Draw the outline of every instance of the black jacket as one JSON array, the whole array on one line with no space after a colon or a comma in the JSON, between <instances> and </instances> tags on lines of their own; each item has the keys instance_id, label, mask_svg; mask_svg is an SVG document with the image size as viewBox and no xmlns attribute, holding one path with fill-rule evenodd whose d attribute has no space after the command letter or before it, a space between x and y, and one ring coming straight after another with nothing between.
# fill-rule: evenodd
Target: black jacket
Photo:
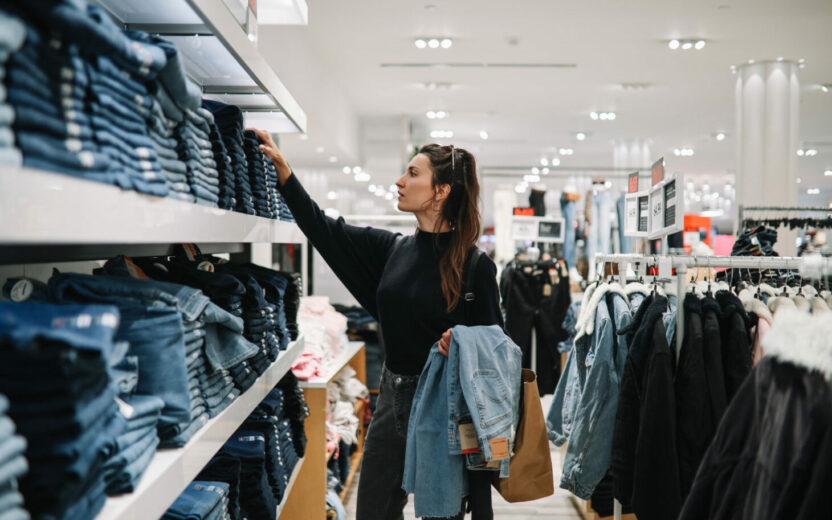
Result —
<instances>
[{"instance_id":1,"label":"black jacket","mask_svg":"<svg viewBox=\"0 0 832 520\"><path fill-rule=\"evenodd\" d=\"M729 406L712 443L708 449L680 515L680 520L789 519L826 519L832 517L832 393L821 373L804 369L767 355L757 365L739 389Z\"/></svg>"},{"instance_id":2,"label":"black jacket","mask_svg":"<svg viewBox=\"0 0 832 520\"><path fill-rule=\"evenodd\" d=\"M673 382L673 368L672 355L668 345L662 315L667 309L667 299L660 295L647 300L638 311L637 316L642 318L630 345L622 379L613 437L612 470L615 481L614 494L623 504L630 504L639 520L664 520L676 517L681 506L676 441L676 415Z\"/></svg>"},{"instance_id":3,"label":"black jacket","mask_svg":"<svg viewBox=\"0 0 832 520\"><path fill-rule=\"evenodd\" d=\"M719 320L721 310L717 301L707 295L702 301L703 325L703 335L704 343L703 354L711 414L711 422L714 426L711 432L715 431L727 406L727 399L725 389L725 376L723 366L722 343Z\"/></svg>"},{"instance_id":4,"label":"black jacket","mask_svg":"<svg viewBox=\"0 0 832 520\"><path fill-rule=\"evenodd\" d=\"M748 317L741 302L735 294L723 290L716 293L716 298L721 308L720 328L722 343L722 354L726 393L728 403L752 369L751 346L748 323Z\"/></svg>"},{"instance_id":5,"label":"black jacket","mask_svg":"<svg viewBox=\"0 0 832 520\"><path fill-rule=\"evenodd\" d=\"M718 424L713 417L703 354L704 347L702 303L695 295L687 294L684 300L685 323L684 328L684 338L676 371L674 385L676 401L677 446L678 454L681 497L686 496L694 479L696 472Z\"/></svg>"}]
</instances>

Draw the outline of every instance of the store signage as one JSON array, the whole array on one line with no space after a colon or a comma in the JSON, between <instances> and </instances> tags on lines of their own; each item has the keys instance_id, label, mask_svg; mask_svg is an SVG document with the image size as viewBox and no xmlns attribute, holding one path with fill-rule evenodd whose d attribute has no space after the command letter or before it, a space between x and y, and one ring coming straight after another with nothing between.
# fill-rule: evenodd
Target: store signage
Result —
<instances>
[{"instance_id":1,"label":"store signage","mask_svg":"<svg viewBox=\"0 0 832 520\"><path fill-rule=\"evenodd\" d=\"M628 193L634 193L638 191L639 183L639 172L634 172L628 175Z\"/></svg>"},{"instance_id":2,"label":"store signage","mask_svg":"<svg viewBox=\"0 0 832 520\"><path fill-rule=\"evenodd\" d=\"M648 238L655 239L683 230L684 226L683 205L678 188L684 184L680 174L672 174L651 188L649 195L650 219L650 231Z\"/></svg>"},{"instance_id":3,"label":"store signage","mask_svg":"<svg viewBox=\"0 0 832 520\"><path fill-rule=\"evenodd\" d=\"M560 218L521 216L514 216L512 220L512 239L516 241L528 241L552 243L562 243L564 235L564 220Z\"/></svg>"},{"instance_id":4,"label":"store signage","mask_svg":"<svg viewBox=\"0 0 832 520\"><path fill-rule=\"evenodd\" d=\"M646 237L649 232L650 213L649 210L649 191L637 192L625 194L625 227L624 232L625 236L638 237Z\"/></svg>"},{"instance_id":5,"label":"store signage","mask_svg":"<svg viewBox=\"0 0 832 520\"><path fill-rule=\"evenodd\" d=\"M534 216L534 209L530 207L513 207L513 216Z\"/></svg>"},{"instance_id":6,"label":"store signage","mask_svg":"<svg viewBox=\"0 0 832 520\"><path fill-rule=\"evenodd\" d=\"M661 158L653 164L651 169L652 173L652 185L655 186L664 179L665 173L665 167L664 158Z\"/></svg>"}]
</instances>

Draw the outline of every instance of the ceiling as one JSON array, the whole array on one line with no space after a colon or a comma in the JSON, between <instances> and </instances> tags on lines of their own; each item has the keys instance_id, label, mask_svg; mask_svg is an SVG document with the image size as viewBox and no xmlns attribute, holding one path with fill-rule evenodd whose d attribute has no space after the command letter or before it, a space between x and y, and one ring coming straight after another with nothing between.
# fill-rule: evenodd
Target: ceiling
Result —
<instances>
[{"instance_id":1,"label":"ceiling","mask_svg":"<svg viewBox=\"0 0 832 520\"><path fill-rule=\"evenodd\" d=\"M701 0L696 2L672 0L518 0L510 3L487 0L366 0L356 3L339 0L315 0L309 4L309 26L261 28L261 48L273 32L303 40L326 75L316 74L316 80L337 87L360 120L407 117L413 132L409 139L417 145L427 142L430 129L453 129L453 143L473 150L481 168L540 166L541 157L553 158L560 147L574 148L574 155L561 158L561 169L612 167L614 142L622 140L648 140L652 157L666 156L669 170L704 179L723 179L734 172L737 143L734 138L734 78L729 67L755 59L807 60L800 73L801 91L800 140L819 149L817 157L799 159L800 203L818 205L832 201L832 177L824 177L823 170L832 169L832 93L822 93L818 84L832 82L832 3L828 0ZM310 116L309 138L290 135L280 136L291 162L297 167L343 166L349 159L362 164L371 159L363 150L342 150L335 165L328 161L338 136L323 130L328 112L315 109L330 100L307 97L291 85L301 79L286 76L278 63L274 66ZM574 64L574 67L399 67L382 65L420 63ZM447 36L455 40L451 49L416 49L413 39L424 36ZM673 38L706 39L704 50L670 51L666 41ZM590 111L615 111L615 121L592 121ZM449 110L450 118L440 121L426 119L426 110ZM673 148L694 148L694 157L674 157ZM423 85L430 82L451 83L449 90L430 90ZM622 90L621 83L649 84L645 90ZM821 195L806 196L806 186L822 187ZM399 171L383 172L383 183L395 179ZM586 141L576 141L575 132L587 132ZM728 137L720 143L712 136L723 131ZM488 140L479 139L480 130L488 131ZM351 182L348 176L338 176L338 183ZM391 136L392 147L401 136Z\"/></svg>"}]
</instances>

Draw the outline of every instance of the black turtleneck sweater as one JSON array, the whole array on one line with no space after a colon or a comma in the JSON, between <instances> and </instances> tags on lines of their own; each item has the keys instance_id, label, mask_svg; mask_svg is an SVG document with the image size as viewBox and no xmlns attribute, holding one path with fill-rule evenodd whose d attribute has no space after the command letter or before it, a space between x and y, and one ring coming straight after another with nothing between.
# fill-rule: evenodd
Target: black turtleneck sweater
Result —
<instances>
[{"instance_id":1,"label":"black turtleneck sweater","mask_svg":"<svg viewBox=\"0 0 832 520\"><path fill-rule=\"evenodd\" d=\"M347 225L342 218L335 220L327 216L309 196L293 174L280 189L299 227L346 287L362 306L379 321L385 349L385 364L391 372L404 375L420 375L432 347L446 330L458 324L479 325L503 325L494 263L485 255L481 255L476 267L474 287L475 300L471 314L474 323L466 323L464 304L458 304L449 314L441 289L439 262L450 238L450 233L437 234L419 231L413 236L405 236L380 229Z\"/></svg>"}]
</instances>

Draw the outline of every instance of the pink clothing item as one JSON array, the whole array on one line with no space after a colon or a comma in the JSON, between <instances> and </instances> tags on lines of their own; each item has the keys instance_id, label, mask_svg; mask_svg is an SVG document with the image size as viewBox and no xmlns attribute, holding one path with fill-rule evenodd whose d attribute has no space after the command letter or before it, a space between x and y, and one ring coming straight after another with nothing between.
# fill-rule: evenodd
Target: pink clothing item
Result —
<instances>
[{"instance_id":1,"label":"pink clothing item","mask_svg":"<svg viewBox=\"0 0 832 520\"><path fill-rule=\"evenodd\" d=\"M314 378L323 376L323 372L321 366L321 355L305 352L300 355L291 368L294 374L299 380L306 381Z\"/></svg>"},{"instance_id":2,"label":"pink clothing item","mask_svg":"<svg viewBox=\"0 0 832 520\"><path fill-rule=\"evenodd\" d=\"M752 352L752 365L755 366L765 354L762 344L763 339L770 329L771 325L768 320L762 317L759 317L757 325L753 333L754 340Z\"/></svg>"}]
</instances>

